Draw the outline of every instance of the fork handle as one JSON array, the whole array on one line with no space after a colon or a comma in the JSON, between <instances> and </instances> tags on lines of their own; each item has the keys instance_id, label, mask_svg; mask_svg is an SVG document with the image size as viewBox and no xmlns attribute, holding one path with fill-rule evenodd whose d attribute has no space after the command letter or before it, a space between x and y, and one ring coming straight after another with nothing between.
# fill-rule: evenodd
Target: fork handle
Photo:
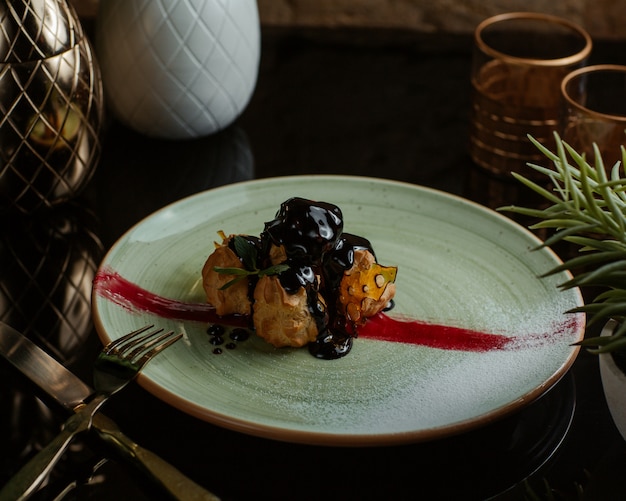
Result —
<instances>
[{"instance_id":1,"label":"fork handle","mask_svg":"<svg viewBox=\"0 0 626 501\"><path fill-rule=\"evenodd\" d=\"M155 454L139 445L120 431L113 422L101 414L96 414L93 421L93 431L97 433L100 439L114 448L120 457L144 473L153 483L166 491L173 499L189 501L219 501L218 497L194 482L173 466Z\"/></svg>"},{"instance_id":2,"label":"fork handle","mask_svg":"<svg viewBox=\"0 0 626 501\"><path fill-rule=\"evenodd\" d=\"M18 471L0 491L0 501L26 500L35 493L42 482L52 470L63 454L74 437L88 428L89 422L77 414L71 417L57 436L42 449Z\"/></svg>"}]
</instances>

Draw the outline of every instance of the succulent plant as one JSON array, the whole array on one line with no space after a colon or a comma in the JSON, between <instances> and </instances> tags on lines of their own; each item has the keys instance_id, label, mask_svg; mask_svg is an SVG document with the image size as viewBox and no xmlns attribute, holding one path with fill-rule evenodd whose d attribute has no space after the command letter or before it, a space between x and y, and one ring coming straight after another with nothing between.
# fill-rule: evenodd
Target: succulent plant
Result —
<instances>
[{"instance_id":1,"label":"succulent plant","mask_svg":"<svg viewBox=\"0 0 626 501\"><path fill-rule=\"evenodd\" d=\"M541 247L554 245L560 242L567 242L577 250L574 256L566 258L563 264L551 269L545 276L568 269L574 277L559 286L563 289L577 287L600 291L595 297L571 312L585 312L588 316L590 325L613 318L619 322L619 326L611 336L587 338L580 343L594 353L626 351L626 177L622 177L623 166L626 162L626 150L621 146L622 161L610 166L605 166L599 148L594 143L594 159L588 159L581 155L555 133L556 144L555 151L551 151L530 135L529 140L553 163L550 167L528 164L536 172L547 177L545 184L513 172L517 179L544 198L547 203L545 208L532 208L513 206L499 208L540 221L528 227L533 230L546 229L549 233Z\"/></svg>"}]
</instances>

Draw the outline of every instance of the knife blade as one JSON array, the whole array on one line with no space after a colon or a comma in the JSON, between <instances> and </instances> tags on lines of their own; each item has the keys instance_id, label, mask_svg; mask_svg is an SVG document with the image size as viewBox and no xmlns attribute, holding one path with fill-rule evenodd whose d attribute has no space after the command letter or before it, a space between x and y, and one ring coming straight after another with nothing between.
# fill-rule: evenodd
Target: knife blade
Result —
<instances>
[{"instance_id":1,"label":"knife blade","mask_svg":"<svg viewBox=\"0 0 626 501\"><path fill-rule=\"evenodd\" d=\"M44 390L48 396L65 408L72 411L86 400L95 391L80 379L31 341L16 330L0 321L0 352L8 362L25 375L38 387Z\"/></svg>"},{"instance_id":2,"label":"knife blade","mask_svg":"<svg viewBox=\"0 0 626 501\"><path fill-rule=\"evenodd\" d=\"M69 411L78 412L95 391L70 371L30 340L8 325L0 322L0 353L8 362L42 390L53 400ZM219 501L217 497L194 482L160 457L137 444L123 433L112 420L99 413L93 418L92 429L100 440L113 450L120 458L136 468L157 486L163 489L175 499L194 500ZM6 485L1 494L6 494L8 499L16 499L14 493L5 492ZM10 482L14 485L19 485L21 481L14 479Z\"/></svg>"}]
</instances>

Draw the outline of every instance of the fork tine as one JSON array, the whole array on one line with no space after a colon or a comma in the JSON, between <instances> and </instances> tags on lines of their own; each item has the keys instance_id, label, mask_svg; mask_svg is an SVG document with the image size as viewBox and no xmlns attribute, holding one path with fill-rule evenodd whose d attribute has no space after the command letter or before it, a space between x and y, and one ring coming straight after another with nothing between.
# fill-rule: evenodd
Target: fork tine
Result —
<instances>
[{"instance_id":1,"label":"fork tine","mask_svg":"<svg viewBox=\"0 0 626 501\"><path fill-rule=\"evenodd\" d=\"M154 345L157 340L171 333L171 331L165 334L161 334L164 330L163 328L159 328L150 332L134 338L116 350L116 354L125 358L131 359L138 353L145 350L148 347Z\"/></svg>"},{"instance_id":2,"label":"fork tine","mask_svg":"<svg viewBox=\"0 0 626 501\"><path fill-rule=\"evenodd\" d=\"M184 335L181 333L175 335L173 330L163 333L164 328L158 328L147 333L144 333L155 326L148 325L134 331L106 345L102 352L108 355L113 355L128 361L139 369L140 369L152 358L158 353L171 345L180 339ZM135 359L141 355L141 359L135 360Z\"/></svg>"},{"instance_id":3,"label":"fork tine","mask_svg":"<svg viewBox=\"0 0 626 501\"><path fill-rule=\"evenodd\" d=\"M123 345L128 342L132 342L132 345L136 345L136 339L134 342L133 339L137 337L140 343L145 336L141 336L139 335L154 327L154 325L147 325L130 333L111 342L106 345L103 351L108 354L119 349ZM154 333L146 335L149 337L154 334L162 331L164 329L159 329Z\"/></svg>"},{"instance_id":4,"label":"fork tine","mask_svg":"<svg viewBox=\"0 0 626 501\"><path fill-rule=\"evenodd\" d=\"M142 336L141 343L135 343L126 346L121 350L120 355L129 360L133 360L143 352L162 342L175 332L171 330L161 334L162 328L161 331L157 331L145 336Z\"/></svg>"},{"instance_id":5,"label":"fork tine","mask_svg":"<svg viewBox=\"0 0 626 501\"><path fill-rule=\"evenodd\" d=\"M159 337L159 343L146 353L135 363L141 368L156 355L179 340L183 336L182 332L174 335L174 331L170 331L165 335Z\"/></svg>"}]
</instances>

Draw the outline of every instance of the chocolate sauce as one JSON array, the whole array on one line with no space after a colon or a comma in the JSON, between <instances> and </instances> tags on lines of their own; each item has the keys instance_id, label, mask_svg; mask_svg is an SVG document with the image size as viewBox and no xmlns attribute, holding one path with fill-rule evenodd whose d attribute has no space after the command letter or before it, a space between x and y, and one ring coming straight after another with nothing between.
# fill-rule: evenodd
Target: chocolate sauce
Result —
<instances>
[{"instance_id":1,"label":"chocolate sauce","mask_svg":"<svg viewBox=\"0 0 626 501\"><path fill-rule=\"evenodd\" d=\"M307 292L307 302L309 311L315 320L319 334L315 342L309 344L309 351L316 357L326 359L334 359L344 356L350 351L352 344L352 337L345 326L345 318L338 313L337 304L337 294L339 283L344 272L351 267L354 261L354 249L359 248L371 249L371 245L366 239L343 232L342 212L337 206L323 202L316 202L300 198L291 198L281 204L274 220L266 223L260 239L285 250L289 269L279 275L282 287L288 292L294 294L303 286ZM322 284L318 283L319 276Z\"/></svg>"},{"instance_id":2,"label":"chocolate sauce","mask_svg":"<svg viewBox=\"0 0 626 501\"><path fill-rule=\"evenodd\" d=\"M207 333L209 336L209 342L213 345L218 346L223 344L224 342L223 336L226 330L224 326L220 324L211 324L207 329ZM213 353L216 353L215 349Z\"/></svg>"},{"instance_id":3,"label":"chocolate sauce","mask_svg":"<svg viewBox=\"0 0 626 501\"><path fill-rule=\"evenodd\" d=\"M288 269L279 274L279 279L283 288L289 293L294 294L298 292L300 288L315 287L317 283L316 278L316 273L313 267L309 265L301 263L292 258L287 258L286 263L289 267Z\"/></svg>"},{"instance_id":4,"label":"chocolate sauce","mask_svg":"<svg viewBox=\"0 0 626 501\"><path fill-rule=\"evenodd\" d=\"M371 244L366 238L348 233L343 233L336 243L333 249L325 257L322 268L324 281L324 286L333 289L337 289L345 271L350 269L354 263L355 253L358 250L368 250L375 258L375 254Z\"/></svg>"},{"instance_id":5,"label":"chocolate sauce","mask_svg":"<svg viewBox=\"0 0 626 501\"><path fill-rule=\"evenodd\" d=\"M212 345L221 345L224 343L224 339L220 336L212 336L209 341Z\"/></svg>"},{"instance_id":6,"label":"chocolate sauce","mask_svg":"<svg viewBox=\"0 0 626 501\"><path fill-rule=\"evenodd\" d=\"M207 329L207 333L211 336L221 336L223 335L225 331L225 327L223 325L219 324L211 324Z\"/></svg>"},{"instance_id":7,"label":"chocolate sauce","mask_svg":"<svg viewBox=\"0 0 626 501\"><path fill-rule=\"evenodd\" d=\"M352 347L353 341L353 337L347 334L336 331L325 330L319 334L315 342L308 344L309 353L310 353L317 358L328 360L338 359L348 354Z\"/></svg>"},{"instance_id":8,"label":"chocolate sauce","mask_svg":"<svg viewBox=\"0 0 626 501\"><path fill-rule=\"evenodd\" d=\"M350 351L356 332L355 326L349 324L339 308L338 290L345 271L353 267L356 250L367 250L375 256L371 243L363 237L343 232L342 212L336 205L294 197L282 203L273 220L265 223L264 230L258 239L247 235L243 236L250 246L254 247L260 266L266 268L272 265L270 252L274 247L283 249L286 256L287 269L280 272L278 276L282 287L288 294L296 294L303 288L306 292L308 309L315 321L319 335L315 342L310 344L309 351L318 358L335 359L344 356ZM256 274L254 279L249 281L249 291L252 298L256 281ZM237 254L233 238L228 246ZM245 258L239 256L245 266Z\"/></svg>"},{"instance_id":9,"label":"chocolate sauce","mask_svg":"<svg viewBox=\"0 0 626 501\"><path fill-rule=\"evenodd\" d=\"M277 246L283 246L288 257L294 258L299 262L310 264L319 263L325 252L334 248L336 242L343 230L343 220L340 208L332 204L313 201L295 197L283 202L273 221L265 222L265 228L261 238L268 238Z\"/></svg>"},{"instance_id":10,"label":"chocolate sauce","mask_svg":"<svg viewBox=\"0 0 626 501\"><path fill-rule=\"evenodd\" d=\"M231 340L239 342L246 341L249 337L250 333L248 330L241 328L236 328L231 331L231 332L229 336Z\"/></svg>"}]
</instances>

